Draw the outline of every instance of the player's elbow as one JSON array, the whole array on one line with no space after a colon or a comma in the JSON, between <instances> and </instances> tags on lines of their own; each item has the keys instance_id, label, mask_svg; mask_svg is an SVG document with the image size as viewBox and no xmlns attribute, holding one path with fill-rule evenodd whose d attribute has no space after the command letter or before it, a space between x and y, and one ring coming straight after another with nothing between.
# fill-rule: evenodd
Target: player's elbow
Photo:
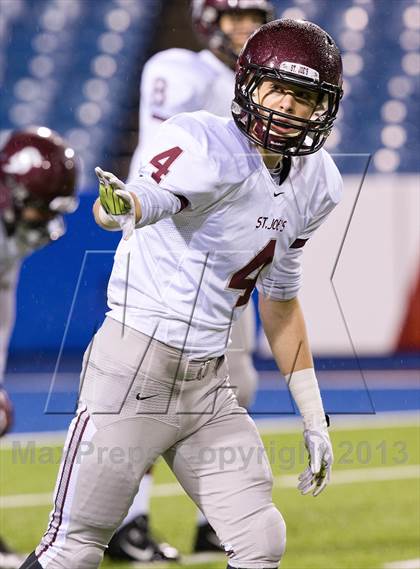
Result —
<instances>
[{"instance_id":1,"label":"player's elbow","mask_svg":"<svg viewBox=\"0 0 420 569\"><path fill-rule=\"evenodd\" d=\"M274 343L277 335L282 333L287 327L289 323L293 320L294 316L299 309L299 302L297 297L285 300L274 300L260 295L259 300L259 312L262 324L268 340L271 346Z\"/></svg>"},{"instance_id":2,"label":"player's elbow","mask_svg":"<svg viewBox=\"0 0 420 569\"><path fill-rule=\"evenodd\" d=\"M263 324L274 321L280 321L282 322L290 318L290 316L299 306L299 302L297 296L283 300L276 300L259 295L259 311Z\"/></svg>"}]
</instances>

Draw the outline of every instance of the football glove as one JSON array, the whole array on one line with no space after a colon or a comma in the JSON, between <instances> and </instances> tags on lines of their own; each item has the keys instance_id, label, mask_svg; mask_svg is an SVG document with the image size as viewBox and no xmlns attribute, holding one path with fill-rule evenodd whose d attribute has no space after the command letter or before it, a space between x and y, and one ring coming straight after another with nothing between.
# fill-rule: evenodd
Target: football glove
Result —
<instances>
[{"instance_id":1,"label":"football glove","mask_svg":"<svg viewBox=\"0 0 420 569\"><path fill-rule=\"evenodd\" d=\"M324 490L330 479L331 468L333 463L333 451L329 435L325 427L318 429L304 430L304 442L309 455L309 465L305 471L299 475L299 481L298 488L304 496L310 492L315 498Z\"/></svg>"},{"instance_id":2,"label":"football glove","mask_svg":"<svg viewBox=\"0 0 420 569\"><path fill-rule=\"evenodd\" d=\"M99 181L99 199L102 207L106 214L120 226L125 240L129 239L133 232L135 227L135 205L133 197L125 188L125 184L114 175L112 173L103 171L100 167L96 167L95 172Z\"/></svg>"},{"instance_id":3,"label":"football glove","mask_svg":"<svg viewBox=\"0 0 420 569\"><path fill-rule=\"evenodd\" d=\"M7 432L11 427L13 423L13 409L12 404L5 389L0 386L0 437L7 433Z\"/></svg>"}]
</instances>

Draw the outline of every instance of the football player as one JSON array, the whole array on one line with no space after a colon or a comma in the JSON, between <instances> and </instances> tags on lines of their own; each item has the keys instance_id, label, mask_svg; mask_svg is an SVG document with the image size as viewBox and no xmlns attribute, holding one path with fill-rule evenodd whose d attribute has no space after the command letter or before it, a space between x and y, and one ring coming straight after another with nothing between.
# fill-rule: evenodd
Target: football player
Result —
<instances>
[{"instance_id":1,"label":"football player","mask_svg":"<svg viewBox=\"0 0 420 569\"><path fill-rule=\"evenodd\" d=\"M12 405L3 384L3 379L7 356L7 351L15 317L15 299L20 265L23 258L34 251L61 237L66 232L62 214L72 212L78 207L75 195L76 167L73 150L65 145L63 141L56 133L43 126L31 129L13 132L0 151L0 436L4 435L12 425ZM0 569L17 569L24 560L9 550L0 538Z\"/></svg>"},{"instance_id":2,"label":"football player","mask_svg":"<svg viewBox=\"0 0 420 569\"><path fill-rule=\"evenodd\" d=\"M330 35L313 23L282 18L261 26L248 40L239 56L231 120L203 111L180 114L163 123L143 154L146 159L137 178L127 185L98 168L99 197L94 206L95 221L106 230L123 230L108 287L108 315L89 345L82 366L83 384L77 414L70 426L48 530L21 569L97 569L110 538L127 511L145 471L162 454L178 479L214 528L229 558L228 569L276 569L284 553L286 537L284 520L272 501L272 473L259 433L231 390L224 356L231 323L244 309L255 285L259 290L259 309L271 349L303 419L304 437L310 463L298 479L300 492L317 496L329 481L333 453L298 293L301 281L301 255L305 244L334 208L342 195L342 180L333 160L322 147L333 126L342 94L342 65L340 52Z\"/></svg>"},{"instance_id":3,"label":"football player","mask_svg":"<svg viewBox=\"0 0 420 569\"><path fill-rule=\"evenodd\" d=\"M148 60L143 70L140 93L140 109L139 142L130 165L129 179L135 179L141 166L141 154L145 144L154 136L159 125L165 120L178 113L204 110L226 117L230 116L234 82L234 69L238 55L246 40L260 26L274 18L273 4L265 0L196 0L191 3L193 29L206 47L198 53L184 49L173 48L158 53ZM111 540L107 553L116 559L151 560L176 559L178 553L166 544L157 544L150 534L148 520L151 486L151 473L147 473L142 480L141 486L126 519ZM241 319L233 326L227 359L231 381L241 406L249 408L253 400L257 384L257 375L252 359L255 342L255 316L253 303L249 303ZM220 542L204 516L199 511L193 547L195 552L210 551L221 551Z\"/></svg>"}]
</instances>

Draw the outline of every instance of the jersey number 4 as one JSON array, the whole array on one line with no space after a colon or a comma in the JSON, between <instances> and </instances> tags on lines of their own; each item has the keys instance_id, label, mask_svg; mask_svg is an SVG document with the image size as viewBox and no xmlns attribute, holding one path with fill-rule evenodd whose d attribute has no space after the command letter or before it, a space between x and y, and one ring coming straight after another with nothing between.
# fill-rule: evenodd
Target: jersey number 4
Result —
<instances>
[{"instance_id":1,"label":"jersey number 4","mask_svg":"<svg viewBox=\"0 0 420 569\"><path fill-rule=\"evenodd\" d=\"M155 156L150 162L157 170L152 173L152 178L159 184L162 178L162 177L167 175L169 171L170 167L175 160L182 154L183 150L178 147L173 147Z\"/></svg>"},{"instance_id":2,"label":"jersey number 4","mask_svg":"<svg viewBox=\"0 0 420 569\"><path fill-rule=\"evenodd\" d=\"M249 263L235 273L231 278L228 284L228 288L243 291L235 306L238 307L245 305L249 300L251 294L255 286L258 277L263 268L272 262L275 250L276 240L272 239L267 244Z\"/></svg>"}]
</instances>

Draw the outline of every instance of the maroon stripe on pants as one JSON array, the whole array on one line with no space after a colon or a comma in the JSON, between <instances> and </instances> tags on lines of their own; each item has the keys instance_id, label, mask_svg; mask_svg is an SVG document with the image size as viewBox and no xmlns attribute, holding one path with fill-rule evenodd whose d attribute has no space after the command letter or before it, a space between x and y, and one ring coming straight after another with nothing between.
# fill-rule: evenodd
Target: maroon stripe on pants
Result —
<instances>
[{"instance_id":1,"label":"maroon stripe on pants","mask_svg":"<svg viewBox=\"0 0 420 569\"><path fill-rule=\"evenodd\" d=\"M54 522L54 518L56 511L58 507L57 501L59 497L60 489L63 481L63 477L66 469L66 465L68 458L68 454L65 461L62 466L60 481L57 489L54 507L54 511L51 517L51 520L47 529L44 535L47 536L51 529ZM76 424L73 431L68 447L67 451L69 453L73 443L74 438L77 432L78 427L81 419L81 417L85 410L83 410L77 418Z\"/></svg>"},{"instance_id":2,"label":"maroon stripe on pants","mask_svg":"<svg viewBox=\"0 0 420 569\"><path fill-rule=\"evenodd\" d=\"M59 515L58 523L54 530L49 542L45 544L40 552L35 554L38 558L50 547L51 547L56 540L61 523L62 523L63 511L67 494L73 468L79 446L83 435L89 420L89 416L86 409L84 409L79 416L69 444L66 458L63 467L59 484L57 490L55 502L54 512L52 516L50 524L45 535L46 537L53 527L54 522ZM63 486L64 484L64 490L62 499L60 501L60 492ZM67 476L66 474L67 466L70 465ZM74 451L72 454L72 448L74 444Z\"/></svg>"}]
</instances>

